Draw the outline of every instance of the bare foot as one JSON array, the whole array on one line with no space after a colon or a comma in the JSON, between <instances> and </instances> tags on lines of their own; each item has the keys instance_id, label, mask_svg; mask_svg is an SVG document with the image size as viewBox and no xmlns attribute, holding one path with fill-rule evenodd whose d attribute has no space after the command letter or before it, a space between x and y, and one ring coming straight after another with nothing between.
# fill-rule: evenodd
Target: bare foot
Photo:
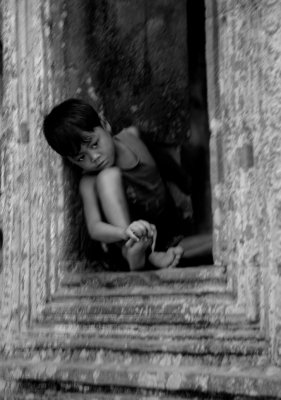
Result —
<instances>
[{"instance_id":1,"label":"bare foot","mask_svg":"<svg viewBox=\"0 0 281 400\"><path fill-rule=\"evenodd\" d=\"M179 246L175 247L173 247L169 248L166 252L152 252L149 256L148 258L151 264L158 269L173 268L178 264L183 253L183 249Z\"/></svg>"},{"instance_id":2,"label":"bare foot","mask_svg":"<svg viewBox=\"0 0 281 400\"><path fill-rule=\"evenodd\" d=\"M151 247L152 241L151 239L142 239L137 242L130 239L123 247L122 249L122 253L124 257L127 261L129 265L131 271L134 271L143 269L145 265L147 257L146 252L147 254L147 249Z\"/></svg>"}]
</instances>

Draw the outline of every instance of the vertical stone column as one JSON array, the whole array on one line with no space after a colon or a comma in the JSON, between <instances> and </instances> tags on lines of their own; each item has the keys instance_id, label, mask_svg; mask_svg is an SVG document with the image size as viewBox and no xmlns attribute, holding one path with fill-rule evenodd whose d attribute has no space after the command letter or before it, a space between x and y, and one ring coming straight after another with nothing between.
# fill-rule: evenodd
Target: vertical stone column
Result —
<instances>
[{"instance_id":1,"label":"vertical stone column","mask_svg":"<svg viewBox=\"0 0 281 400\"><path fill-rule=\"evenodd\" d=\"M259 191L258 196L259 204L263 204L260 222L258 221L259 229L264 233L264 246L266 250L264 257L264 268L266 272L263 279L264 284L262 295L267 306L266 320L269 334L273 339L273 354L278 363L281 364L281 239L281 124L281 40L281 6L279 1L268 0L263 3L262 15L263 21L261 34L263 57L260 64L260 73L262 77L262 84L260 88L260 108L261 114L260 121L261 129L255 140L257 156L259 161L257 168L259 183Z\"/></svg>"},{"instance_id":2,"label":"vertical stone column","mask_svg":"<svg viewBox=\"0 0 281 400\"><path fill-rule=\"evenodd\" d=\"M209 28L210 37L207 43L207 64L209 61L209 109L211 134L211 169L213 200L214 228L214 255L217 263L228 265L230 270L233 267L238 284L237 288L239 301L248 311L248 318L253 321L259 319L259 267L261 263L263 238L257 224L259 213L257 205L257 192L258 184L254 160L254 144L255 136L260 129L259 121L260 107L258 100L260 84L259 66L261 54L259 30L261 26L260 8L243 1L233 2L221 0L210 3L207 10L207 39Z\"/></svg>"},{"instance_id":3,"label":"vertical stone column","mask_svg":"<svg viewBox=\"0 0 281 400\"><path fill-rule=\"evenodd\" d=\"M280 274L281 238L280 231L280 197L281 189L280 168L281 162L280 115L280 73L281 69L280 24L281 10L279 1L270 0L259 2L217 0L212 2L206 2L207 10L206 18L207 34L207 58L209 78L209 110L211 130L211 169L213 196L214 228L214 252L216 261L230 266L237 277L237 285L238 301L244 302L250 321L259 321L267 336L274 339L276 331L280 331L280 291L281 287Z\"/></svg>"},{"instance_id":4,"label":"vertical stone column","mask_svg":"<svg viewBox=\"0 0 281 400\"><path fill-rule=\"evenodd\" d=\"M42 134L42 122L44 114L53 100L53 78L51 66L51 55L49 43L50 27L50 1L24 0L11 0L2 2L3 22L4 68L3 128L1 134L1 157L3 164L3 192L1 201L3 206L4 258L2 278L3 284L1 319L2 327L6 330L25 330L46 301L54 284L58 260L62 259L64 250L62 233L64 229L63 190L62 179L63 173L61 160L53 153L49 151Z\"/></svg>"}]
</instances>

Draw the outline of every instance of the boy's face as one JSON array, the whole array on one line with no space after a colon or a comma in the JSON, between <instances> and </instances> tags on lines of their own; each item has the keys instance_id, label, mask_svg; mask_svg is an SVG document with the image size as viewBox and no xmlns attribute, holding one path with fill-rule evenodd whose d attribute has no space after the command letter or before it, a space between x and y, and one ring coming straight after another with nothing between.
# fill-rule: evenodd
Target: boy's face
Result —
<instances>
[{"instance_id":1,"label":"boy's face","mask_svg":"<svg viewBox=\"0 0 281 400\"><path fill-rule=\"evenodd\" d=\"M85 132L85 137L81 145L80 152L76 156L67 158L73 163L78 166L83 170L87 172L98 172L106 168L110 167L114 165L115 157L115 147L114 142L110 133L106 131L103 127L95 127L93 132Z\"/></svg>"}]
</instances>

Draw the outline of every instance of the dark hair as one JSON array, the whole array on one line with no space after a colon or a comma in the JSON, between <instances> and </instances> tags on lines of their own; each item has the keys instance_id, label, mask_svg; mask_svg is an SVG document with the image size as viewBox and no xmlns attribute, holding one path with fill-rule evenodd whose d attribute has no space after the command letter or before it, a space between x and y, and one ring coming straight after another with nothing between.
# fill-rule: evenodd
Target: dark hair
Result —
<instances>
[{"instance_id":1,"label":"dark hair","mask_svg":"<svg viewBox=\"0 0 281 400\"><path fill-rule=\"evenodd\" d=\"M56 152L65 157L68 156L75 156L80 151L81 143L83 139L83 135L86 132L91 132L96 126L101 126L101 122L97 113L92 106L79 99L72 98L65 101L54 107L50 113L44 118L43 129L44 134L48 143Z\"/></svg>"}]
</instances>

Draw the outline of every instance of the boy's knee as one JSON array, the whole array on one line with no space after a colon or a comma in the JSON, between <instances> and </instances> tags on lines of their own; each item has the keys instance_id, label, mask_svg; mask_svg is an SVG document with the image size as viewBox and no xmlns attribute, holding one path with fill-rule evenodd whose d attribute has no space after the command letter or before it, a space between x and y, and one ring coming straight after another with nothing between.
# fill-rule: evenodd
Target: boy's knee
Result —
<instances>
[{"instance_id":1,"label":"boy's knee","mask_svg":"<svg viewBox=\"0 0 281 400\"><path fill-rule=\"evenodd\" d=\"M107 188L115 184L121 183L122 179L122 175L121 170L117 167L111 167L103 170L98 174L96 182L98 189L103 187L106 185Z\"/></svg>"}]
</instances>

